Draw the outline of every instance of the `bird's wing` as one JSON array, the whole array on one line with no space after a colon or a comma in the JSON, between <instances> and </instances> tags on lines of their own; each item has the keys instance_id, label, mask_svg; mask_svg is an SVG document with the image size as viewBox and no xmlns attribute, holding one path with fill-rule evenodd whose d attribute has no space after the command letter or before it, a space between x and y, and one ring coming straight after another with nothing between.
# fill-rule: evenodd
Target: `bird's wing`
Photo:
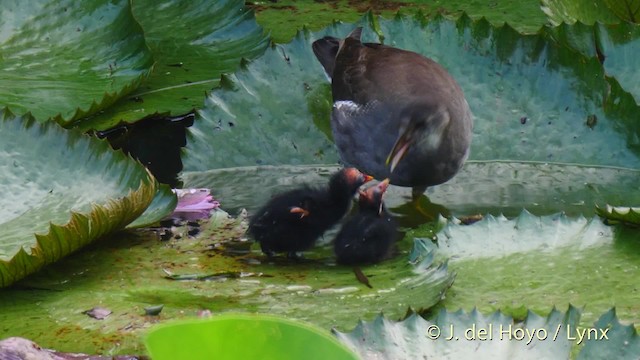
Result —
<instances>
[{"instance_id":1,"label":"bird's wing","mask_svg":"<svg viewBox=\"0 0 640 360\"><path fill-rule=\"evenodd\" d=\"M341 157L344 162L349 165L357 164L360 170L372 175L377 178L382 179L388 175L388 169L384 164L397 134L397 125L391 120L392 109L378 101L371 101L363 105L352 101L335 101L331 118L331 124L333 136Z\"/></svg>"},{"instance_id":2,"label":"bird's wing","mask_svg":"<svg viewBox=\"0 0 640 360\"><path fill-rule=\"evenodd\" d=\"M350 100L346 101L336 101L333 106L331 122L332 128L335 132L342 133L350 133L364 138L361 140L371 140L371 136L375 129L381 127L378 125L383 124L386 111L382 103L374 100L364 104L359 104Z\"/></svg>"}]
</instances>

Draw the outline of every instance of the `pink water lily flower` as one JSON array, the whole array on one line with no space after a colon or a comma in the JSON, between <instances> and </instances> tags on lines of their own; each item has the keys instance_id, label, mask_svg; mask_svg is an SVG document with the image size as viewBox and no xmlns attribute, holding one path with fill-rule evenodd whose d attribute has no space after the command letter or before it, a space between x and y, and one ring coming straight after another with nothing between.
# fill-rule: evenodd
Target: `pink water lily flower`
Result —
<instances>
[{"instance_id":1,"label":"pink water lily flower","mask_svg":"<svg viewBox=\"0 0 640 360\"><path fill-rule=\"evenodd\" d=\"M175 189L171 190L178 196L178 203L171 217L183 219L188 221L192 221L200 219L205 219L209 217L212 211L220 206L219 202L213 199L212 195L210 193L210 189L201 188L199 189Z\"/></svg>"}]
</instances>

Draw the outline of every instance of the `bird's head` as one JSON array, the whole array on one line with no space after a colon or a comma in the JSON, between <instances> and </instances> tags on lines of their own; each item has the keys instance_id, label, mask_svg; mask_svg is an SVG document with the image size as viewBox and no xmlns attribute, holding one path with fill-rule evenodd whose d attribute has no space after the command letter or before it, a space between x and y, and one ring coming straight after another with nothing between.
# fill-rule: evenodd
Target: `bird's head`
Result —
<instances>
[{"instance_id":1,"label":"bird's head","mask_svg":"<svg viewBox=\"0 0 640 360\"><path fill-rule=\"evenodd\" d=\"M335 188L335 187L348 189L349 192L353 195L359 187L368 182L374 179L372 176L364 174L357 169L352 167L344 168L333 176L330 182L330 187Z\"/></svg>"},{"instance_id":2,"label":"bird's head","mask_svg":"<svg viewBox=\"0 0 640 360\"><path fill-rule=\"evenodd\" d=\"M390 167L391 174L398 164L413 147L418 147L424 150L435 150L440 146L444 132L449 122L449 115L445 108L441 107L417 106L411 106L406 109L400 115L400 120L398 130L398 136L386 160L386 165Z\"/></svg>"},{"instance_id":3,"label":"bird's head","mask_svg":"<svg viewBox=\"0 0 640 360\"><path fill-rule=\"evenodd\" d=\"M382 213L383 208L383 204L382 200L383 196L387 189L389 185L390 179L387 178L381 182L364 190L359 190L359 204L361 208L367 207L368 208L375 208L378 214Z\"/></svg>"}]
</instances>

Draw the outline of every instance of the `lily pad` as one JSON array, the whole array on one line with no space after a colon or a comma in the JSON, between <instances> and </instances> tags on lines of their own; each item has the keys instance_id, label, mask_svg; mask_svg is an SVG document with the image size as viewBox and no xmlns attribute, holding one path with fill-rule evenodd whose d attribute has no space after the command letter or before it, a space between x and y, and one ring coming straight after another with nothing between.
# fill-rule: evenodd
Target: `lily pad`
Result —
<instances>
[{"instance_id":1,"label":"lily pad","mask_svg":"<svg viewBox=\"0 0 640 360\"><path fill-rule=\"evenodd\" d=\"M640 274L640 244L637 240L637 233L634 229L615 228L604 225L599 218L570 217L560 214L537 217L525 212L517 218L511 220L498 216L488 216L472 225L464 225L448 222L436 235L440 255L449 258L450 267L458 273L457 279L442 305L449 307L454 306L469 309L477 307L482 311L493 311L497 309L515 309L522 306L544 313L553 305L569 303L585 305L587 311L583 322L595 321L594 315L605 311L615 304L621 316L628 321L640 322L637 309L637 278ZM416 230L409 235L416 236L433 234L430 226L426 231ZM593 292L593 284L599 284L602 291Z\"/></svg>"},{"instance_id":2,"label":"lily pad","mask_svg":"<svg viewBox=\"0 0 640 360\"><path fill-rule=\"evenodd\" d=\"M183 161L185 170L205 170L223 167L253 165L330 163L339 159L331 141L326 137L328 126L321 125L328 119L331 106L330 89L321 66L311 51L311 42L325 34L337 35L348 31L352 25L336 26L318 35L305 30L299 33L291 43L284 45L275 45L267 49L263 56L248 64L235 74L224 77L220 87L211 92L190 131L190 136ZM324 133L318 128L325 128Z\"/></svg>"},{"instance_id":3,"label":"lily pad","mask_svg":"<svg viewBox=\"0 0 640 360\"><path fill-rule=\"evenodd\" d=\"M594 324L594 326L587 330L595 329L595 332L591 332L591 336L585 342L585 346L579 354L577 360L588 359L602 359L606 358L615 359L632 359L640 357L640 339L635 328L632 324L625 325L621 324L616 314L615 307L601 316Z\"/></svg>"},{"instance_id":4,"label":"lily pad","mask_svg":"<svg viewBox=\"0 0 640 360\"><path fill-rule=\"evenodd\" d=\"M547 16L549 22L553 25L559 25L563 23L573 24L579 22L590 25L597 22L606 23L619 23L620 19L610 8L607 3L610 2L621 2L626 0L612 0L614 1L601 0L541 0L541 9Z\"/></svg>"},{"instance_id":5,"label":"lily pad","mask_svg":"<svg viewBox=\"0 0 640 360\"><path fill-rule=\"evenodd\" d=\"M621 222L627 224L636 226L640 225L640 208L636 207L629 207L613 206L607 205L603 207L597 207L596 210L597 214L606 219L612 222Z\"/></svg>"},{"instance_id":6,"label":"lily pad","mask_svg":"<svg viewBox=\"0 0 640 360\"><path fill-rule=\"evenodd\" d=\"M78 2L69 0L60 1L37 0L28 2L14 1L4 2L0 13L0 47L2 51L0 58L0 81L3 85L0 91L0 108L7 106L15 113L21 114L29 112L40 122L53 118L65 126L71 126L74 121L103 109L136 88L149 73L153 64L151 53L147 47L142 29L131 13L131 2L127 0L104 1L100 0Z\"/></svg>"},{"instance_id":7,"label":"lily pad","mask_svg":"<svg viewBox=\"0 0 640 360\"><path fill-rule=\"evenodd\" d=\"M111 237L110 241L97 244L89 251L77 254L49 267L47 272L39 273L0 293L0 323L8 325L0 328L0 336L27 336L43 346L65 351L103 352L109 350L121 353L139 353L141 336L152 323L195 315L203 309L214 313L244 311L266 313L307 321L327 329L334 327L348 327L362 317L372 317L382 311L395 318L401 318L409 307L417 309L428 308L439 302L453 281L454 274L448 271L446 263L435 261L435 247L430 241L407 239L399 243L398 253L393 259L360 269L368 277L372 288L360 283L350 267L336 266L331 247L322 245L305 254L308 259L298 262L280 258L269 260L261 253L257 244L245 241L246 220L242 215L235 218L217 209L210 219L210 224L196 237L184 237L161 242L152 232L139 230ZM97 305L114 311L109 317L98 322L80 313ZM143 316L145 307L164 303L161 315L153 317ZM204 281L193 274L222 274L263 274L258 276L217 276ZM39 321L26 324L22 315L27 308ZM176 276L186 275L194 281L166 279L167 271ZM232 248L233 243L240 243L241 249ZM35 300L41 305L32 307Z\"/></svg>"},{"instance_id":8,"label":"lily pad","mask_svg":"<svg viewBox=\"0 0 640 360\"><path fill-rule=\"evenodd\" d=\"M577 329L581 311L571 305L566 313L553 309L547 317L542 317L533 312L529 311L523 322L517 322L509 316L497 311L489 315L484 315L475 309L468 313L461 311L453 312L441 311L432 319L428 321L414 313L400 323L389 320L382 315L370 322L360 322L352 332L343 333L335 330L336 337L364 359L421 359L436 358L459 359L569 359L572 344L567 335L567 329Z\"/></svg>"},{"instance_id":9,"label":"lily pad","mask_svg":"<svg viewBox=\"0 0 640 360\"><path fill-rule=\"evenodd\" d=\"M114 153L106 143L89 138L76 132L67 132L53 123L39 125L32 116L16 117L5 109L0 115L0 174L5 191L0 202L0 286L6 286L75 251L96 239L109 233L123 228L138 217L147 207L153 198L157 185L155 181L142 166L121 153Z\"/></svg>"},{"instance_id":10,"label":"lily pad","mask_svg":"<svg viewBox=\"0 0 640 360\"><path fill-rule=\"evenodd\" d=\"M640 340L633 326L620 324L614 309L607 311L594 324L587 327L578 326L582 311L570 305L565 313L554 308L545 318L529 310L524 321L518 321L499 311L486 316L475 309L467 314L463 311L451 312L443 310L429 320L425 320L414 313L404 320L399 322L389 320L382 315L370 322L362 322L351 332L334 331L339 340L355 351L364 359L420 359L433 358L464 359L468 358L481 359L570 359L578 345L585 345L579 349L578 359L637 359L640 355Z\"/></svg>"},{"instance_id":11,"label":"lily pad","mask_svg":"<svg viewBox=\"0 0 640 360\"><path fill-rule=\"evenodd\" d=\"M592 217L595 213L594 205L615 204L619 206L630 203L640 204L640 192L630 192L640 181L640 170L601 166L594 167L566 164L554 164L530 162L483 161L469 161L455 178L444 184L429 189L427 193L430 201L445 207L446 211L440 213L461 216L483 213L503 214L510 217L518 216L524 207L535 215L548 215L560 212L573 216ZM215 198L220 201L224 209L234 213L245 207L250 213L256 210L275 193L288 190L302 183L319 184L326 182L331 174L337 170L338 166L309 165L305 166L288 166L282 165L220 169L201 172L188 172L181 174L185 186L210 188ZM411 189L391 186L385 196L385 203L398 216L398 208L411 201Z\"/></svg>"},{"instance_id":12,"label":"lily pad","mask_svg":"<svg viewBox=\"0 0 640 360\"><path fill-rule=\"evenodd\" d=\"M574 49L587 56L596 58L602 63L608 82L612 83L610 93L606 93L604 106L606 113L625 112L619 109L634 109L640 101L640 78L636 70L637 66L635 55L640 51L640 25L627 23L615 24L602 24L586 25L577 23L573 25L563 25L545 30L552 38L562 46L566 46ZM631 93L633 101L624 101L625 92Z\"/></svg>"},{"instance_id":13,"label":"lily pad","mask_svg":"<svg viewBox=\"0 0 640 360\"><path fill-rule=\"evenodd\" d=\"M153 358L159 360L185 359L204 360L214 358L221 360L250 359L271 359L294 360L298 359L321 360L329 359L342 360L357 360L356 356L329 334L329 332L308 324L280 317L258 314L244 314L240 313L216 316L209 319L183 321L158 327L150 332L146 340L147 347ZM246 346L249 338L252 345Z\"/></svg>"},{"instance_id":14,"label":"lily pad","mask_svg":"<svg viewBox=\"0 0 640 360\"><path fill-rule=\"evenodd\" d=\"M170 215L176 207L178 201L176 196L170 187L164 184L159 184L155 195L152 201L140 216L126 226L129 229L149 226L154 224Z\"/></svg>"},{"instance_id":15,"label":"lily pad","mask_svg":"<svg viewBox=\"0 0 640 360\"><path fill-rule=\"evenodd\" d=\"M510 220L503 216L495 217L491 215L486 216L480 221L471 225L464 225L457 222L449 222L437 235L440 253L445 256L457 260L463 260L493 257L500 258L519 253L528 253L538 250L544 252L552 251L570 245L577 245L581 249L611 243L613 233L612 229L606 226L596 217L589 221L583 217L572 219L562 214L558 214L540 217L534 216L525 211L518 217Z\"/></svg>"},{"instance_id":16,"label":"lily pad","mask_svg":"<svg viewBox=\"0 0 640 360\"><path fill-rule=\"evenodd\" d=\"M122 121L131 123L147 116L156 114L169 115L179 115L202 107L205 93L218 86L221 74L237 69L242 58L252 59L263 53L268 41L261 27L257 25L252 12L244 9L244 2L240 0L223 0L211 2L207 0L187 1L167 0L160 2L143 0L133 2L133 13L140 22L145 33L145 37L157 63L152 74L144 84L129 96L85 123L81 124L82 129L105 129L116 125Z\"/></svg>"},{"instance_id":17,"label":"lily pad","mask_svg":"<svg viewBox=\"0 0 640 360\"><path fill-rule=\"evenodd\" d=\"M603 65L607 74L608 75L615 78L620 84L624 90L632 94L637 104L640 103L640 75L637 71L636 55L640 52L640 26L636 24L623 23L617 26L611 26L599 25L597 29L598 43L604 56L604 61Z\"/></svg>"},{"instance_id":18,"label":"lily pad","mask_svg":"<svg viewBox=\"0 0 640 360\"><path fill-rule=\"evenodd\" d=\"M640 22L640 0L603 0L611 12L621 19L627 22L636 23Z\"/></svg>"},{"instance_id":19,"label":"lily pad","mask_svg":"<svg viewBox=\"0 0 640 360\"><path fill-rule=\"evenodd\" d=\"M451 0L447 1L431 0L380 1L376 0L352 1L333 1L327 2L313 1L279 0L275 2L247 2L247 5L255 10L258 23L271 33L272 41L280 43L290 42L295 36L297 29L306 28L315 31L327 26L335 21L348 22L355 22L360 18L363 12L368 11L387 18L391 18L399 12L408 15L420 13L429 18L439 15L456 18L465 13L475 19L483 17L495 25L501 25L507 23L524 33L533 33L539 30L546 22L546 16L542 11L537 0L520 1L516 2L501 0L488 3L480 2L471 2L463 0Z\"/></svg>"},{"instance_id":20,"label":"lily pad","mask_svg":"<svg viewBox=\"0 0 640 360\"><path fill-rule=\"evenodd\" d=\"M374 28L378 27L386 44L422 53L441 63L457 79L464 91L476 120L471 151L471 159L556 162L633 167L639 167L640 138L632 135L637 132L638 124L627 122L620 109L610 111L602 108L602 101L609 96L614 100L625 94L609 93L610 87L598 58L582 56L573 49L561 47L546 33L528 36L521 35L508 26L494 27L484 20L472 21L467 16L455 21L438 18L426 23L420 18L397 17L393 20L380 20L377 26L372 18L363 18L365 41L375 40ZM333 25L318 33L301 32L291 44L275 47L234 75L218 90L211 93L192 130L193 136L187 147L185 170L190 171L238 166L325 163L336 161L335 149L319 129L327 129L331 102L329 89L322 70L311 50L313 40L326 34L343 36L356 25ZM627 113L638 110L636 104L625 104Z\"/></svg>"}]
</instances>

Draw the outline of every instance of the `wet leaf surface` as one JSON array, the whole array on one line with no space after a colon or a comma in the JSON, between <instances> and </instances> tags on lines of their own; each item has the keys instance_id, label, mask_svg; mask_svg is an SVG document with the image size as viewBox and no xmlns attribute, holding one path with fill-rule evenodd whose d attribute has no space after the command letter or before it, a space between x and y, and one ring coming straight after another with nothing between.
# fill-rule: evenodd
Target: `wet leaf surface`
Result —
<instances>
[{"instance_id":1,"label":"wet leaf surface","mask_svg":"<svg viewBox=\"0 0 640 360\"><path fill-rule=\"evenodd\" d=\"M398 12L405 15L424 14L428 19L439 15L456 18L465 13L477 19L483 17L495 25L509 24L521 32L528 33L536 32L548 20L540 7L539 1L519 1L497 0L489 3L481 2L471 2L463 0L414 0L402 1L382 0L356 1L338 0L303 2L292 0L278 0L277 2L247 1L246 5L252 8L256 13L256 18L259 24L270 31L273 41L280 43L287 43L295 37L297 30L305 27L315 31L330 25L335 21L348 22L356 22L365 12L370 11L376 15L380 15L386 18L393 18Z\"/></svg>"},{"instance_id":2,"label":"wet leaf surface","mask_svg":"<svg viewBox=\"0 0 640 360\"><path fill-rule=\"evenodd\" d=\"M120 153L113 153L105 142L90 138L77 132L63 130L54 123L41 124L31 117L16 117L5 109L0 115L0 174L4 194L0 199L0 286L7 286L16 281L110 233L121 229L141 215L153 198L157 184L140 164Z\"/></svg>"},{"instance_id":3,"label":"wet leaf surface","mask_svg":"<svg viewBox=\"0 0 640 360\"><path fill-rule=\"evenodd\" d=\"M563 23L573 24L579 22L591 25L597 22L608 23L619 23L620 19L610 8L607 4L608 0L580 0L576 1L568 0L541 0L541 9L547 15L549 22L553 25L559 25ZM620 0L614 0L617 2Z\"/></svg>"},{"instance_id":4,"label":"wet leaf surface","mask_svg":"<svg viewBox=\"0 0 640 360\"><path fill-rule=\"evenodd\" d=\"M78 2L67 0L61 1L35 0L30 2L10 1L4 2L0 15L0 45L2 52L0 59L0 81L3 85L0 89L0 108L7 106L19 116L29 111L40 123L52 118L67 126L73 125L74 121L107 107L123 96L134 90L149 73L153 64L152 56L147 46L142 29L131 13L131 2L126 0L107 1L99 0Z\"/></svg>"},{"instance_id":5,"label":"wet leaf surface","mask_svg":"<svg viewBox=\"0 0 640 360\"><path fill-rule=\"evenodd\" d=\"M196 171L237 166L329 163L337 161L336 152L325 134L331 106L330 94L323 70L311 51L311 42L324 35L344 36L356 25L363 25L365 41L379 41L374 30L379 30L386 44L421 53L441 63L457 80L464 91L475 118L474 134L470 159L554 162L632 167L640 167L638 125L629 115L639 110L634 101L626 101L628 93L610 83L600 62L596 57L582 56L572 48L559 46L552 34L546 32L523 36L508 26L494 27L484 20L472 21L467 16L455 21L438 18L425 23L419 18L399 17L393 20L380 19L377 23L372 17L363 17L358 24L339 24L315 33L303 31L289 44L272 47L264 55L224 81L223 86L210 94L193 127L185 158L185 171ZM602 107L604 98L608 106Z\"/></svg>"},{"instance_id":6,"label":"wet leaf surface","mask_svg":"<svg viewBox=\"0 0 640 360\"><path fill-rule=\"evenodd\" d=\"M205 93L218 86L221 73L231 72L238 68L242 58L251 59L261 55L269 40L255 21L252 13L243 7L243 1L235 0L224 0L212 2L207 0L185 1L166 0L161 2L143 0L133 2L133 13L140 22L145 34L145 38L156 62L153 73L137 90L102 113L80 126L84 129L94 128L103 130L112 127L122 121L131 123L153 114L172 115L180 115L202 107Z\"/></svg>"},{"instance_id":7,"label":"wet leaf surface","mask_svg":"<svg viewBox=\"0 0 640 360\"><path fill-rule=\"evenodd\" d=\"M186 237L161 241L147 231L123 234L121 238L94 245L90 249L54 265L22 282L20 286L0 293L0 323L8 325L0 330L0 337L7 336L7 332L28 336L38 330L40 345L63 350L102 352L112 348L117 352L135 353L140 351L140 337L151 324L171 319L195 316L204 309L213 313L245 311L276 314L308 321L327 329L333 326L348 327L361 317L371 317L382 311L389 316L400 318L408 308L427 308L438 302L453 280L453 274L447 271L446 263L434 262L434 246L429 242L407 238L398 244L398 254L392 259L379 264L361 268L373 287L369 288L357 281L351 267L336 266L329 246L322 246L308 253L304 261L292 261L285 258L267 259L255 244L240 253L219 242L245 238L246 222L242 217L236 219L218 210L198 237ZM80 313L96 305L96 299L100 299L100 305L114 312L100 323ZM39 320L26 326L20 316L22 307L35 301L42 304L31 312ZM173 281L166 278L166 271L178 276L195 274L218 275L213 277L187 276L192 281ZM157 316L143 316L145 307L164 303L162 313ZM73 343L66 342L73 337Z\"/></svg>"},{"instance_id":8,"label":"wet leaf surface","mask_svg":"<svg viewBox=\"0 0 640 360\"><path fill-rule=\"evenodd\" d=\"M636 298L639 290L636 279L640 274L640 244L637 229L605 226L599 218L568 217L562 214L537 217L525 212L513 220L502 217L485 216L483 220L470 225L447 223L435 234L439 247L439 253L450 259L449 264L458 274L456 281L441 306L451 309L462 308L468 310L475 308L485 312L501 309L508 313L523 306L543 314L548 312L553 305L558 306L570 303L585 306L582 326L586 326L615 304L619 316L628 321L640 323L639 310ZM423 232L419 229L407 235L418 236ZM432 230L428 228L424 235L430 235ZM593 290L597 283L598 292Z\"/></svg>"},{"instance_id":9,"label":"wet leaf surface","mask_svg":"<svg viewBox=\"0 0 640 360\"><path fill-rule=\"evenodd\" d=\"M467 313L463 311L450 312L442 310L426 321L415 313L399 323L381 316L370 322L362 322L351 332L335 332L338 338L350 348L358 353L362 359L415 359L436 358L459 359L467 358L482 359L570 359L578 352L577 359L632 359L640 356L640 340L632 325L621 325L614 309L607 311L596 322L586 327L579 326L582 310L570 305L565 313L554 308L546 318L528 310L525 317L521 322L499 311L487 315L475 309ZM578 350L571 345L576 343L583 346Z\"/></svg>"},{"instance_id":10,"label":"wet leaf surface","mask_svg":"<svg viewBox=\"0 0 640 360\"><path fill-rule=\"evenodd\" d=\"M503 214L509 217L518 216L524 207L534 215L549 215L560 211L572 216L582 215L589 218L595 214L594 205L640 203L640 193L628 191L634 188L640 179L639 170L611 167L594 167L566 164L494 161L469 161L458 175L450 181L427 191L428 198L422 198L420 204L426 214L431 215L431 220L436 220L439 214L462 217L480 214ZM215 198L219 200L223 208L233 213L244 207L251 213L270 198L272 194L290 189L302 183L322 185L337 170L337 166L310 165L306 166L274 166L250 167L183 173L185 186L210 188ZM419 225L427 220L410 201L410 189L392 186L387 191L385 202L393 213L406 225L412 224Z\"/></svg>"},{"instance_id":11,"label":"wet leaf surface","mask_svg":"<svg viewBox=\"0 0 640 360\"><path fill-rule=\"evenodd\" d=\"M566 335L566 328L577 328L581 311L571 305L566 313L553 309L546 318L529 311L522 323L516 321L509 316L499 312L485 315L476 310L466 313L462 311L453 312L441 311L428 321L413 313L401 322L396 322L381 316L369 322L362 322L351 332L335 332L338 338L350 348L358 353L362 359L413 359L436 358L459 359L471 358L478 359L568 359L571 349L571 342ZM559 336L555 336L558 329L564 330Z\"/></svg>"}]
</instances>

